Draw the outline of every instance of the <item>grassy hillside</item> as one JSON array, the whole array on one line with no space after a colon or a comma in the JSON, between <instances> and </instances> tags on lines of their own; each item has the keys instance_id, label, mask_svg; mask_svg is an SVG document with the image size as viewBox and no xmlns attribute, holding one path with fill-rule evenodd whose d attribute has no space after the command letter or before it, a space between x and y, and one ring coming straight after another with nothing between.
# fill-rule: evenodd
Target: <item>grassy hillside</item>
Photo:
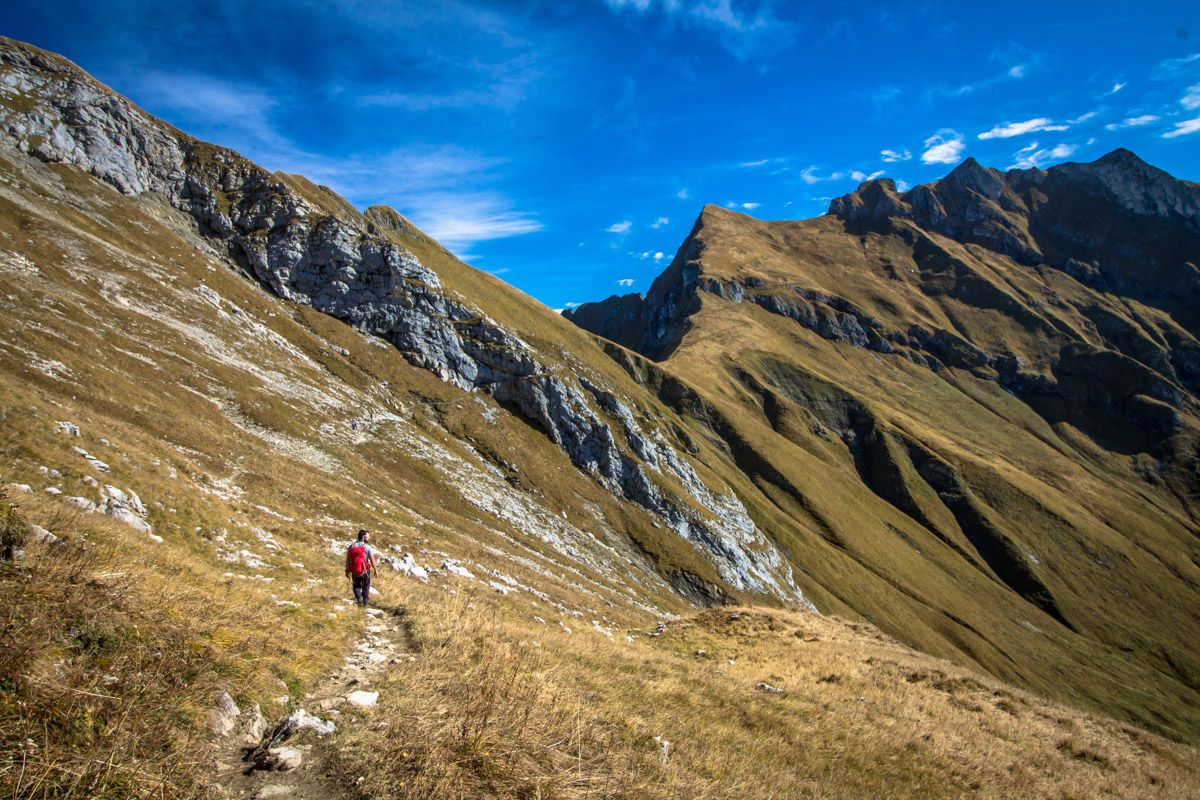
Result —
<instances>
[{"instance_id":1,"label":"grassy hillside","mask_svg":"<svg viewBox=\"0 0 1200 800\"><path fill-rule=\"evenodd\" d=\"M877 321L880 330L950 330L956 346L1019 354L1022 375L1059 372L1067 334L1077 331L1098 350L1109 346L1089 320L1104 312L1185 340L1191 335L1167 314L1130 299L1095 293L1059 270L1022 268L1001 254L911 229L852 230L838 217L772 224L709 206L673 264L648 295L645 312L674 307L677 340L664 360L654 365L614 346L611 355L673 407L695 420L745 477L757 517L803 568L806 592L824 609L859 615L924 651L981 665L989 672L1056 697L1192 738L1196 733L1200 665L1196 652L1200 554L1186 476L1189 447L1199 425L1186 400L1167 439L1118 408L1045 397L997 379L995 370L928 364L921 352L851 345L845 317ZM947 260L931 263L913 249L914 236L935 239ZM593 324L603 319L612 303L586 310ZM1081 369L1103 377L1096 364Z\"/></svg>"}]
</instances>

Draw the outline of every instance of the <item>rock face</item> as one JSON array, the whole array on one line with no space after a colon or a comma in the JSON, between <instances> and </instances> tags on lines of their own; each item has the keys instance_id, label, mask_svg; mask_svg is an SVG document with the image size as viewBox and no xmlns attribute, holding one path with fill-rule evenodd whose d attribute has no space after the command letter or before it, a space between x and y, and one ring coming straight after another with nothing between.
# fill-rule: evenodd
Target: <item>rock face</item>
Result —
<instances>
[{"instance_id":1,"label":"rock face","mask_svg":"<svg viewBox=\"0 0 1200 800\"><path fill-rule=\"evenodd\" d=\"M11 40L0 42L0 133L8 147L46 162L78 166L126 195L154 191L187 215L260 283L284 299L313 307L391 343L413 364L464 390L482 390L530 418L581 469L595 476L605 486L657 516L709 558L725 580L736 590L769 594L812 608L792 579L791 568L766 536L757 530L735 494L709 490L661 432L642 433L619 399L560 371L513 332L443 288L437 275L385 234L409 225L391 209L374 208L361 216L329 191L263 170L232 151L194 140L144 113L67 62ZM667 474L687 491L683 498L663 489L655 476ZM132 525L146 524L120 503L113 512ZM615 414L628 438L623 442L605 417Z\"/></svg>"}]
</instances>

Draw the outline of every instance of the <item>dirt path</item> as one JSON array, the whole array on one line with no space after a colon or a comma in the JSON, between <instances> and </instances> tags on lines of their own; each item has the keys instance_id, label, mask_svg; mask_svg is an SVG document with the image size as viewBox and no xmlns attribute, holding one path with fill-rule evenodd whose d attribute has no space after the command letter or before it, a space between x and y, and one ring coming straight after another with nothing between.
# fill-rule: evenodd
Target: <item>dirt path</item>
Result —
<instances>
[{"instance_id":1,"label":"dirt path","mask_svg":"<svg viewBox=\"0 0 1200 800\"><path fill-rule=\"evenodd\" d=\"M294 798L298 800L350 800L355 794L333 768L328 746L314 736L304 736L309 744L296 744L297 734L306 727L332 722L340 726L354 717L358 707L370 707L378 696L377 680L393 664L404 658L415 658L404 608L372 608L365 611L369 618L363 635L340 669L323 679L302 701L297 712L269 723L260 741L252 747L246 739L245 727L223 742L217 755L213 784L231 798L262 800L273 798Z\"/></svg>"}]
</instances>

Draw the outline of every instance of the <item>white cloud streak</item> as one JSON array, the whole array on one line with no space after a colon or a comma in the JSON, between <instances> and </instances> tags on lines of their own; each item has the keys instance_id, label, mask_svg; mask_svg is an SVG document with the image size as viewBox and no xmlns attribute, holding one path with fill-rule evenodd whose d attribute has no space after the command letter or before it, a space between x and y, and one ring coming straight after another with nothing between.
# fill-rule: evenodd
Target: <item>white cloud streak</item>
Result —
<instances>
[{"instance_id":1,"label":"white cloud streak","mask_svg":"<svg viewBox=\"0 0 1200 800\"><path fill-rule=\"evenodd\" d=\"M746 61L765 52L776 52L789 46L797 33L797 25L775 15L771 2L766 1L752 4L744 2L735 4L732 0L606 0L606 4L615 12L631 11L641 15L658 13L674 24L706 30L713 34L725 49L738 60Z\"/></svg>"},{"instance_id":2,"label":"white cloud streak","mask_svg":"<svg viewBox=\"0 0 1200 800\"><path fill-rule=\"evenodd\" d=\"M623 220L609 226L605 232L621 235L629 233L632 227L632 222L628 220Z\"/></svg>"},{"instance_id":3,"label":"white cloud streak","mask_svg":"<svg viewBox=\"0 0 1200 800\"><path fill-rule=\"evenodd\" d=\"M1144 126L1160 120L1159 116L1151 114L1147 114L1134 117L1128 117L1118 123L1111 123L1106 125L1105 128L1110 131L1114 131L1128 128Z\"/></svg>"},{"instance_id":4,"label":"white cloud streak","mask_svg":"<svg viewBox=\"0 0 1200 800\"><path fill-rule=\"evenodd\" d=\"M814 185L820 182L836 180L840 180L846 176L844 172L840 171L836 171L824 176L819 175L820 167L815 165L811 165L800 172L800 177L807 185Z\"/></svg>"},{"instance_id":5,"label":"white cloud streak","mask_svg":"<svg viewBox=\"0 0 1200 800\"><path fill-rule=\"evenodd\" d=\"M890 149L885 149L880 151L880 155L885 163L892 163L911 160L912 156L911 151L906 148L899 151Z\"/></svg>"},{"instance_id":6,"label":"white cloud streak","mask_svg":"<svg viewBox=\"0 0 1200 800\"><path fill-rule=\"evenodd\" d=\"M1180 103L1185 109L1190 110L1200 109L1200 83L1192 86L1188 87L1184 96L1180 99Z\"/></svg>"},{"instance_id":7,"label":"white cloud streak","mask_svg":"<svg viewBox=\"0 0 1200 800\"><path fill-rule=\"evenodd\" d=\"M1162 137L1169 139L1191 134L1200 131L1200 117L1190 119L1174 123L1175 127L1170 131L1163 134Z\"/></svg>"},{"instance_id":8,"label":"white cloud streak","mask_svg":"<svg viewBox=\"0 0 1200 800\"><path fill-rule=\"evenodd\" d=\"M978 134L978 139L983 140L1010 138L1038 131L1066 131L1069 126L1062 124L1057 124L1047 118L1035 118L1025 121L998 125L987 131Z\"/></svg>"},{"instance_id":9,"label":"white cloud streak","mask_svg":"<svg viewBox=\"0 0 1200 800\"><path fill-rule=\"evenodd\" d=\"M618 285L625 287L631 287L634 282L634 278L624 278L617 281Z\"/></svg>"}]
</instances>

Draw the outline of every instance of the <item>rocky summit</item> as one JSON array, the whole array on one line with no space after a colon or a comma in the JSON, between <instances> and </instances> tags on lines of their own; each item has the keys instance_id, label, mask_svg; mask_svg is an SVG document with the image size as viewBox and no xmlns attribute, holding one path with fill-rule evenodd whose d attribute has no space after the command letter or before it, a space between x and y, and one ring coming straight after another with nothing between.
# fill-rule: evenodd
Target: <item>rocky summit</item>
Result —
<instances>
[{"instance_id":1,"label":"rocky summit","mask_svg":"<svg viewBox=\"0 0 1200 800\"><path fill-rule=\"evenodd\" d=\"M0 785L29 796L71 783L99 796L242 794L260 796L783 796L801 784L807 794L941 797L1020 785L1050 794L1120 778L1125 796L1195 789L1194 744L1200 736L1200 528L1198 513L1200 189L1119 150L1093 163L1002 173L968 160L940 181L900 194L890 180L868 181L814 220L765 222L709 205L650 292L585 305L561 316L487 274L468 267L390 207L357 210L327 187L263 167L157 120L62 57L0 38L0 417L3 421L4 653L0 658ZM369 528L381 562L369 610L351 609L342 555L358 527ZM889 764L888 770L831 768L841 763Z\"/></svg>"}]
</instances>

